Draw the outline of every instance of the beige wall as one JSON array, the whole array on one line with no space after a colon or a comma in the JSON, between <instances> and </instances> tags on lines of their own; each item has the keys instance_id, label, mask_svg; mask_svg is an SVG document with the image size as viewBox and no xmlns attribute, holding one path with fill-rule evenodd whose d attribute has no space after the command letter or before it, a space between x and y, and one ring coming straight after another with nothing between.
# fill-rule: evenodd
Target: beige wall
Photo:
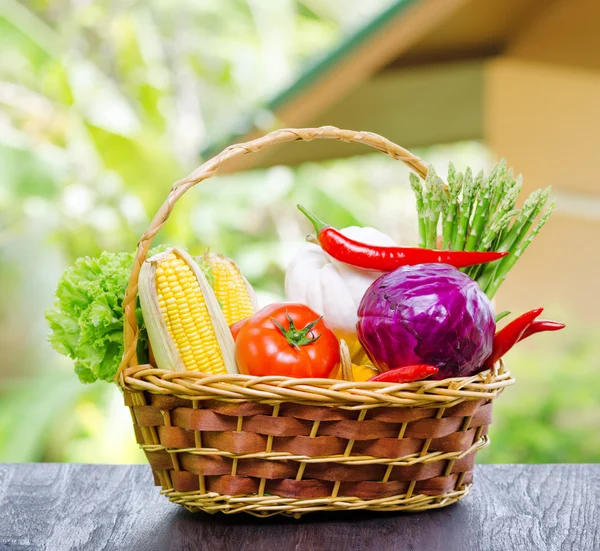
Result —
<instances>
[{"instance_id":1,"label":"beige wall","mask_svg":"<svg viewBox=\"0 0 600 551\"><path fill-rule=\"evenodd\" d=\"M600 20L600 0L546 0L545 6L537 8L534 16L521 22L515 35L511 37L505 52L509 56L567 66L584 68L600 71L600 33L598 27Z\"/></svg>"},{"instance_id":2,"label":"beige wall","mask_svg":"<svg viewBox=\"0 0 600 551\"><path fill-rule=\"evenodd\" d=\"M524 191L550 185L561 195L576 197L575 201L559 200L557 209L547 226L515 268L499 295L499 306L503 309L521 310L538 305L555 305L586 319L597 319L600 307L600 173L598 169L600 160L600 72L587 69L564 67L543 62L506 57L489 63L486 74L484 128L486 140L495 157L505 157L511 166L524 175ZM585 205L579 213L576 204Z\"/></svg>"}]
</instances>

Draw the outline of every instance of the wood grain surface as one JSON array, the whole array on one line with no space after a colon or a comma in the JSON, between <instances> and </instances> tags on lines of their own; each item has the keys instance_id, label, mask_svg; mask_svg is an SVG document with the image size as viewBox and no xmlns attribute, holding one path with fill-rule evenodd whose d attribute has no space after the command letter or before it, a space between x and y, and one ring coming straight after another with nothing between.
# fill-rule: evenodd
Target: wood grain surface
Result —
<instances>
[{"instance_id":1,"label":"wood grain surface","mask_svg":"<svg viewBox=\"0 0 600 551\"><path fill-rule=\"evenodd\" d=\"M0 551L125 550L129 551L204 550L341 550L516 550L561 550L600 551L600 465L486 465L476 467L474 490L464 501L442 510L414 514L360 513L311 514L299 520L277 517L257 519L248 515L216 516L190 513L167 501L152 484L150 469L145 466L108 466L57 464L0 464Z\"/></svg>"}]
</instances>

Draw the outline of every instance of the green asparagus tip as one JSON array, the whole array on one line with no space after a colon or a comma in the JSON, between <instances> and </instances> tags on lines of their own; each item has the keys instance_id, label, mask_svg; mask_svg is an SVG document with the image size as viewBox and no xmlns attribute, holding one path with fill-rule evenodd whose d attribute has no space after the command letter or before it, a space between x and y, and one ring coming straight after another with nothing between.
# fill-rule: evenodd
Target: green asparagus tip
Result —
<instances>
[{"instance_id":1,"label":"green asparagus tip","mask_svg":"<svg viewBox=\"0 0 600 551\"><path fill-rule=\"evenodd\" d=\"M317 234L318 234L329 226L326 224L315 215L304 207L298 203L297 207L311 222L313 225Z\"/></svg>"}]
</instances>

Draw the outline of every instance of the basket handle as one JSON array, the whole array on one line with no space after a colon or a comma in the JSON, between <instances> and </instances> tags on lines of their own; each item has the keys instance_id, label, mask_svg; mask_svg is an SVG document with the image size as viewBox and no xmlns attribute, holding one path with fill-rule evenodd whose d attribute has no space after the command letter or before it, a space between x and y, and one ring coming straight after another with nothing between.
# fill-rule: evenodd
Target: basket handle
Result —
<instances>
[{"instance_id":1,"label":"basket handle","mask_svg":"<svg viewBox=\"0 0 600 551\"><path fill-rule=\"evenodd\" d=\"M317 128L294 129L290 128L276 130L259 138L247 142L229 146L220 153L203 164L186 177L174 183L166 199L152 220L148 229L139 240L137 252L123 302L124 316L124 355L115 377L123 385L123 370L129 365L137 365L136 349L138 336L138 328L135 313L139 273L154 237L168 219L176 203L184 193L197 184L213 176L224 163L246 154L258 152L269 146L294 141L310 141L314 139L328 139L339 140L351 143L360 143L374 148L404 163L425 179L427 172L427 166L421 159L400 146L377 134L369 132L359 132L341 129L331 126L325 126Z\"/></svg>"}]
</instances>

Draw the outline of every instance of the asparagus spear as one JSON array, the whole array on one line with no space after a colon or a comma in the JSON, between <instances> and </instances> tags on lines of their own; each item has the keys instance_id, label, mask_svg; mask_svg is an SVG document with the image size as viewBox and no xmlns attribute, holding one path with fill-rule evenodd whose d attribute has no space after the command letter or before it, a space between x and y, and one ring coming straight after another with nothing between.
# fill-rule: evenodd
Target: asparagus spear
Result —
<instances>
[{"instance_id":1,"label":"asparagus spear","mask_svg":"<svg viewBox=\"0 0 600 551\"><path fill-rule=\"evenodd\" d=\"M427 232L426 247L430 249L435 249L437 244L437 228L442 208L442 202L444 198L445 191L443 183L434 170L430 165L426 178L424 191L425 217L427 228Z\"/></svg>"},{"instance_id":2,"label":"asparagus spear","mask_svg":"<svg viewBox=\"0 0 600 551\"><path fill-rule=\"evenodd\" d=\"M410 184L414 192L416 199L418 218L420 241L419 247L426 247L427 239L427 227L424 215L424 202L423 189L420 178L414 173L410 173L409 178Z\"/></svg>"},{"instance_id":3,"label":"asparagus spear","mask_svg":"<svg viewBox=\"0 0 600 551\"><path fill-rule=\"evenodd\" d=\"M499 164L498 175L492 189L492 197L490 201L490 213L494 214L498 206L508 190L511 187L514 177L512 169L507 169L505 158L501 160Z\"/></svg>"},{"instance_id":4,"label":"asparagus spear","mask_svg":"<svg viewBox=\"0 0 600 551\"><path fill-rule=\"evenodd\" d=\"M496 238L500 232L508 228L511 222L520 212L517 208L503 213L502 216L496 218L488 231L484 236L481 242L481 246L479 248L483 251L490 250Z\"/></svg>"},{"instance_id":5,"label":"asparagus spear","mask_svg":"<svg viewBox=\"0 0 600 551\"><path fill-rule=\"evenodd\" d=\"M451 162L449 166L447 182L448 186L448 195L446 203L446 207L443 212L442 227L442 249L448 249L451 247L454 230L456 227L456 221L458 205L458 200L462 186L462 175L457 174L454 166Z\"/></svg>"},{"instance_id":6,"label":"asparagus spear","mask_svg":"<svg viewBox=\"0 0 600 551\"><path fill-rule=\"evenodd\" d=\"M519 176L512 184L502 200L498 209L498 214L493 222L494 230L490 229L483 239L479 250L510 250L510 247L502 249L500 248L506 239L514 239L508 236L510 223L514 221L513 228L520 218L521 211L514 209L518 195L522 186L522 178ZM486 265L474 268L469 274L472 278L477 280L481 287L484 288L494 276L499 263L497 261ZM529 231L530 223L524 231Z\"/></svg>"},{"instance_id":7,"label":"asparagus spear","mask_svg":"<svg viewBox=\"0 0 600 551\"><path fill-rule=\"evenodd\" d=\"M471 168L467 168L464 174L462 192L462 200L460 208L460 214L455 239L453 239L452 250L463 250L466 238L468 232L473 200L476 196L480 178L479 177L483 178L483 173L480 173L475 181L473 179Z\"/></svg>"},{"instance_id":8,"label":"asparagus spear","mask_svg":"<svg viewBox=\"0 0 600 551\"><path fill-rule=\"evenodd\" d=\"M462 191L464 179L464 173L458 173L456 179L455 187L456 189L456 193L453 199L456 205L453 214L454 218L452 223L452 227L451 234L449 238L449 242L447 248L451 250L452 249L452 245L457 238L458 229L461 212L461 202L460 198Z\"/></svg>"},{"instance_id":9,"label":"asparagus spear","mask_svg":"<svg viewBox=\"0 0 600 551\"><path fill-rule=\"evenodd\" d=\"M444 249L443 242L443 234L445 221L448 215L450 206L450 196L449 191L447 187L441 179L438 179L442 187L439 194L440 198L440 224L442 231L441 242L437 235L437 228L438 224L436 221L436 242L434 248Z\"/></svg>"},{"instance_id":10,"label":"asparagus spear","mask_svg":"<svg viewBox=\"0 0 600 551\"><path fill-rule=\"evenodd\" d=\"M496 223L505 216L506 213L514 209L520 188L520 179L515 180L512 169L506 170L505 160L501 160L502 165L499 177L494 185L492 196L489 207L489 214L486 218L478 245L476 250L491 250L492 243L488 243L484 249L484 242L492 227ZM502 229L496 233L501 234ZM509 219L508 224L511 224Z\"/></svg>"},{"instance_id":11,"label":"asparagus spear","mask_svg":"<svg viewBox=\"0 0 600 551\"><path fill-rule=\"evenodd\" d=\"M516 179L512 179L506 188L506 192L501 202L501 207L507 210L514 209L519 195L521 191L523 183L523 179L521 174L519 174Z\"/></svg>"},{"instance_id":12,"label":"asparagus spear","mask_svg":"<svg viewBox=\"0 0 600 551\"><path fill-rule=\"evenodd\" d=\"M499 250L504 251L510 250L515 243L523 239L547 201L552 188L548 187L546 189L534 191L525 202L520 215L504 238L500 245Z\"/></svg>"},{"instance_id":13,"label":"asparagus spear","mask_svg":"<svg viewBox=\"0 0 600 551\"><path fill-rule=\"evenodd\" d=\"M500 163L495 165L488 179L484 179L482 172L481 184L476 208L474 214L465 248L465 250L470 251L476 250L478 243L482 236L486 220L490 218L491 209L490 204L495 190L495 186L504 178L505 165Z\"/></svg>"},{"instance_id":14,"label":"asparagus spear","mask_svg":"<svg viewBox=\"0 0 600 551\"><path fill-rule=\"evenodd\" d=\"M487 286L484 290L490 299L494 296L500 286L506 278L509 272L517 261L522 255L547 222L555 206L555 202L552 202L547 209L542 215L538 223L525 240L521 242L519 246L512 253L501 260L494 278Z\"/></svg>"},{"instance_id":15,"label":"asparagus spear","mask_svg":"<svg viewBox=\"0 0 600 551\"><path fill-rule=\"evenodd\" d=\"M501 251L509 251L512 253L505 258L513 256L519 245L526 237L528 232L549 198L551 188L549 187L543 190L537 190L533 192L525 202L520 213L509 230L505 232L503 239L498 245L496 250ZM494 262L484 268L477 281L483 290L487 288L500 276L500 263Z\"/></svg>"},{"instance_id":16,"label":"asparagus spear","mask_svg":"<svg viewBox=\"0 0 600 551\"><path fill-rule=\"evenodd\" d=\"M518 215L520 211L514 208L520 187L516 186L511 186L507 191L494 214L489 216L491 222L487 224L478 248L480 250L489 250L496 238L509 228L511 221Z\"/></svg>"},{"instance_id":17,"label":"asparagus spear","mask_svg":"<svg viewBox=\"0 0 600 551\"><path fill-rule=\"evenodd\" d=\"M494 221L482 240L478 250L485 251L497 250L494 244L498 235L507 229L511 222L519 212L518 210L511 210L507 212L504 212L501 217L496 217ZM470 270L467 273L471 278L479 282L486 270L489 270L493 275L500 261L495 261L488 264L472 266Z\"/></svg>"},{"instance_id":18,"label":"asparagus spear","mask_svg":"<svg viewBox=\"0 0 600 551\"><path fill-rule=\"evenodd\" d=\"M495 250L502 251L511 251L511 255L515 251L517 246L523 241L538 215L547 201L550 190L548 187L546 190L537 190L533 192L525 202L518 217L515 220L511 227L504 230L502 239L496 246ZM487 288L495 278L499 263L495 262L485 266L478 278L478 282L482 289Z\"/></svg>"}]
</instances>

